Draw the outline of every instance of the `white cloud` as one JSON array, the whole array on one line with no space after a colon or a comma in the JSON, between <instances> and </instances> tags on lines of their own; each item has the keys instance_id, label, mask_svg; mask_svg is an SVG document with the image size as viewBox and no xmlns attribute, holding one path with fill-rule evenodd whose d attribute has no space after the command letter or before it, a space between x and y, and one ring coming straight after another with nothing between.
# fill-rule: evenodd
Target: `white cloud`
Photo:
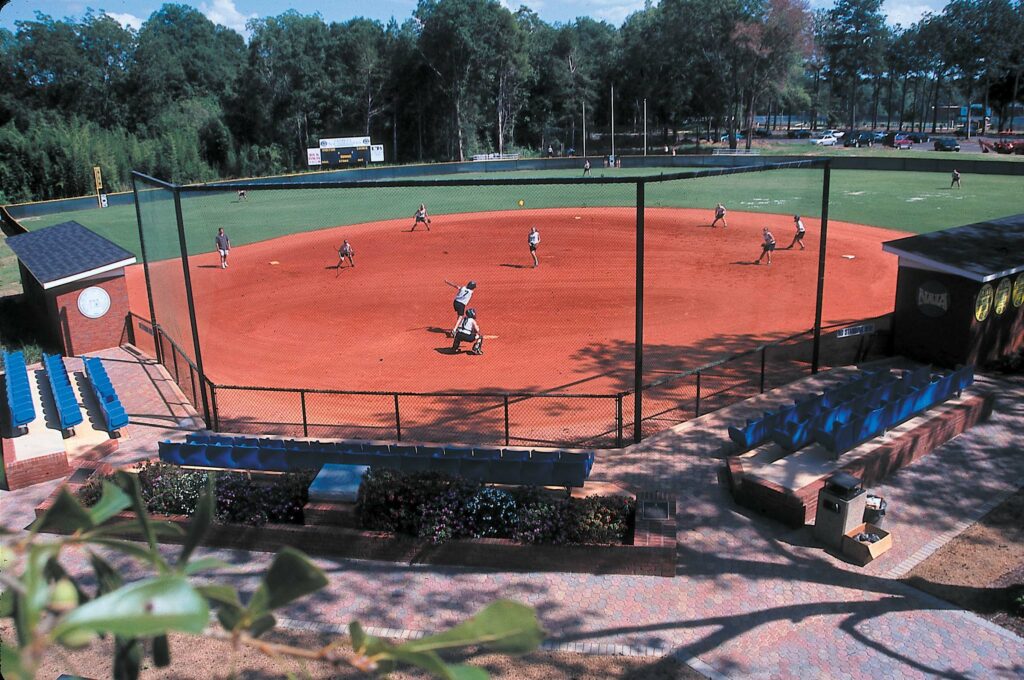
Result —
<instances>
[{"instance_id":1,"label":"white cloud","mask_svg":"<svg viewBox=\"0 0 1024 680\"><path fill-rule=\"evenodd\" d=\"M924 3L905 0L886 2L883 8L887 15L888 23L892 25L900 24L906 29L921 19L926 12L940 13L942 7L941 3Z\"/></svg>"},{"instance_id":2,"label":"white cloud","mask_svg":"<svg viewBox=\"0 0 1024 680\"><path fill-rule=\"evenodd\" d=\"M105 12L105 14L127 28L131 28L137 30L139 29L145 20L130 13L121 13Z\"/></svg>"},{"instance_id":3,"label":"white cloud","mask_svg":"<svg viewBox=\"0 0 1024 680\"><path fill-rule=\"evenodd\" d=\"M604 20L616 26L620 26L629 15L644 8L644 0L593 0L586 3L588 9L581 14L588 15L600 20Z\"/></svg>"},{"instance_id":4,"label":"white cloud","mask_svg":"<svg viewBox=\"0 0 1024 680\"><path fill-rule=\"evenodd\" d=\"M245 15L238 11L233 0L212 0L212 3L201 2L199 9L204 14L214 23L228 27L244 35L248 35L245 24L248 19L255 18L256 14Z\"/></svg>"}]
</instances>

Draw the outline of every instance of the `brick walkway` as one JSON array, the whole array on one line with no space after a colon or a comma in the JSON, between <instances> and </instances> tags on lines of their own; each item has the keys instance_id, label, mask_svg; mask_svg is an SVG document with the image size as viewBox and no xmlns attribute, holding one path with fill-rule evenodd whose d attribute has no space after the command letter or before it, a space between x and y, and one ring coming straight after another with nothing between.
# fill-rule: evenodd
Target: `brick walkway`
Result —
<instances>
[{"instance_id":1,"label":"brick walkway","mask_svg":"<svg viewBox=\"0 0 1024 680\"><path fill-rule=\"evenodd\" d=\"M286 625L337 631L355 617L375 633L409 638L458 620L496 597L509 597L535 606L548 634L548 647L588 652L678 656L706 675L748 678L809 678L1020 677L1024 664L1024 640L988 622L894 580L1024 483L1024 378L1011 381L982 378L978 386L999 395L992 418L874 488L890 501L886 527L896 539L894 549L864 569L849 565L817 547L808 527L794 531L734 505L725 487L718 484L725 418L720 411L615 454L595 470L595 478L634 487L656 488L676 494L679 548L677 578L535 573L525 574L328 559L317 561L331 575L328 589L282 613ZM110 460L121 463L154 454L156 439L191 428L183 401L157 366L141 364L123 349L104 353L110 375L133 417L131 437ZM223 576L249 592L269 562L268 554L209 550L233 565ZM5 518L15 523L31 517L31 509L54 485L46 484L15 493L0 492ZM741 418L743 406L728 416ZM762 402L780 398L768 393Z\"/></svg>"}]
</instances>

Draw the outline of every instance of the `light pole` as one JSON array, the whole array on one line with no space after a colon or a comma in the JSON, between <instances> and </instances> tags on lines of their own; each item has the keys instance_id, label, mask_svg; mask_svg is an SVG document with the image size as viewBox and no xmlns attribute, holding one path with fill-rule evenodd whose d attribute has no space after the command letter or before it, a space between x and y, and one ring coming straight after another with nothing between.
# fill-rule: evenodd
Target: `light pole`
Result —
<instances>
[{"instance_id":1,"label":"light pole","mask_svg":"<svg viewBox=\"0 0 1024 680\"><path fill-rule=\"evenodd\" d=\"M644 97L643 104L643 128L644 150L644 156L647 157L647 146L648 148L647 139L647 101Z\"/></svg>"}]
</instances>

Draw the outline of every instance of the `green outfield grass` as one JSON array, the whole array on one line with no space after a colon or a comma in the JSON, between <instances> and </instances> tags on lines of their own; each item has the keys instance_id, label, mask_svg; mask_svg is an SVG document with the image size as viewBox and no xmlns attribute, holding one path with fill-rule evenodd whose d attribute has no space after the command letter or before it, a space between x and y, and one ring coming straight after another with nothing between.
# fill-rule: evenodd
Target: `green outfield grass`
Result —
<instances>
[{"instance_id":1,"label":"green outfield grass","mask_svg":"<svg viewBox=\"0 0 1024 680\"><path fill-rule=\"evenodd\" d=\"M636 185L577 184L528 186L325 189L265 191L250 191L248 201L238 201L234 192L189 194L182 199L190 252L210 251L216 227L224 227L237 245L302 231L387 219L410 218L420 202L426 203L432 215L484 211L508 211L512 221L522 199L526 208L617 206L635 206ZM832 172L830 215L832 219L921 233L1024 212L1024 193L1020 176L964 175L962 190L950 189L947 173L837 170ZM760 172L645 185L647 206L702 208L710 210L719 200L734 211L820 216L822 171L813 169ZM63 213L24 221L26 228L36 229L72 218L140 255L135 209L130 206ZM178 256L172 202L163 201L143 208L144 219L160 223L148 245L151 259ZM455 174L458 179L542 177L549 178L578 177L581 173L561 171ZM593 169L594 177L658 175L655 169Z\"/></svg>"}]
</instances>

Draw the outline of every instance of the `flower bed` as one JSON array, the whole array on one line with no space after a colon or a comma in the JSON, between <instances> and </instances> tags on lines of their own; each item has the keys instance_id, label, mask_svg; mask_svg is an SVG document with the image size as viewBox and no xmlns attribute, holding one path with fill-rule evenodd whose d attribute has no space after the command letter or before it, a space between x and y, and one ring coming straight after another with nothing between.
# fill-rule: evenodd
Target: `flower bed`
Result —
<instances>
[{"instance_id":1,"label":"flower bed","mask_svg":"<svg viewBox=\"0 0 1024 680\"><path fill-rule=\"evenodd\" d=\"M325 504L307 504L303 513L308 524L303 525L268 522L260 526L231 522L213 524L204 539L203 545L213 548L274 552L285 546L293 546L308 553L336 558L351 558L413 564L447 565L515 571L546 571L600 574L626 574L674 577L676 572L676 545L675 502L671 497L656 492L638 494L638 504L653 503L664 507L663 518L631 520L633 544L558 544L516 543L512 539L492 537L456 539L437 544L431 539L406 534L350 528L323 521ZM90 483L89 470L95 470L94 477L112 472L110 465L90 461L82 463L66 484L74 494ZM469 506L480 510L481 527L490 526L495 515L507 518L502 503L488 503L489 491ZM579 517L591 517L584 509L604 501L556 498L547 495L547 500L571 507L581 502L580 510L572 510ZM154 513L151 518L176 524L185 529L190 518L183 514ZM34 509L39 518L51 506L60 488ZM161 542L175 543L183 541L183 536L161 535ZM122 512L110 521L116 522L133 519L134 513ZM138 536L131 528L116 534L131 539ZM530 527L547 526L530 515ZM526 504L540 515L538 504ZM585 522L575 530L577 536L585 529ZM192 495L183 493L186 500Z\"/></svg>"},{"instance_id":2,"label":"flower bed","mask_svg":"<svg viewBox=\"0 0 1024 680\"><path fill-rule=\"evenodd\" d=\"M290 473L257 480L247 473L226 471L213 473L185 469L178 466L158 461L144 462L137 472L141 494L149 512L162 515L192 515L206 485L208 474L215 474L216 518L218 522L261 526L268 523L303 524L302 508L308 502L308 487L316 471ZM87 508L99 500L102 481L114 481L112 475L95 474L75 492L81 501Z\"/></svg>"},{"instance_id":3,"label":"flower bed","mask_svg":"<svg viewBox=\"0 0 1024 680\"><path fill-rule=\"evenodd\" d=\"M363 528L426 538L436 544L463 538L507 538L520 543L541 544L629 544L631 540L636 502L628 496L594 496L583 498L554 497L534 488L496 488L437 473L403 473L387 469L371 469L366 473L359 490L356 512Z\"/></svg>"}]
</instances>

